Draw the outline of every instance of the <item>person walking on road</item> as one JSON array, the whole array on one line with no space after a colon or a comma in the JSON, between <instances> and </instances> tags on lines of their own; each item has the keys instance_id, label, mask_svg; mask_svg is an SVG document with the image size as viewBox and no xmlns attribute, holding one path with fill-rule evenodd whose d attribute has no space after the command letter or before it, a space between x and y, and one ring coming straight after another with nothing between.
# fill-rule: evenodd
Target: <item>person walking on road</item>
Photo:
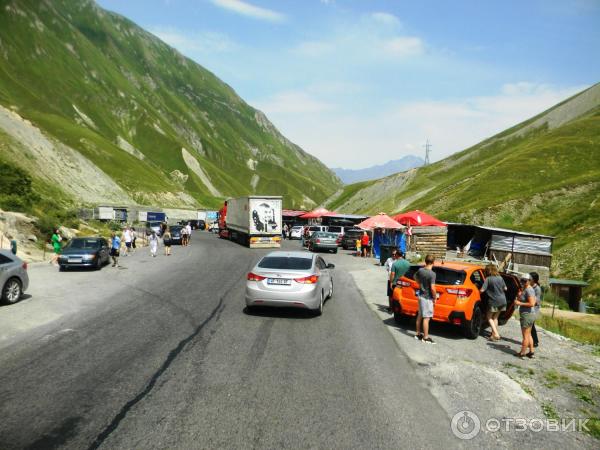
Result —
<instances>
[{"instance_id":1,"label":"person walking on road","mask_svg":"<svg viewBox=\"0 0 600 450\"><path fill-rule=\"evenodd\" d=\"M530 274L532 281L532 286L534 290L536 298L536 304L535 308L536 318L537 319L541 313L540 308L541 308L542 294L542 290L539 284L539 274L536 272L531 272ZM538 347L539 343L536 327L534 322L531 329L531 334L533 342L533 347Z\"/></svg>"},{"instance_id":2,"label":"person walking on road","mask_svg":"<svg viewBox=\"0 0 600 450\"><path fill-rule=\"evenodd\" d=\"M520 322L523 340L522 341L521 350L515 355L523 359L526 357L534 358L534 349L533 340L531 334L531 329L535 322L536 316L535 310L536 298L534 289L531 285L531 276L527 273L521 276L522 291L519 299L515 301L515 305L519 306L520 318Z\"/></svg>"},{"instance_id":3,"label":"person walking on road","mask_svg":"<svg viewBox=\"0 0 600 450\"><path fill-rule=\"evenodd\" d=\"M416 323L416 334L414 338L430 344L436 343L429 337L429 324L430 320L433 316L434 308L434 302L437 296L435 287L436 275L432 269L435 260L434 256L428 254L425 258L425 266L419 269L415 275L415 280L419 285L419 289L417 293L418 297L418 313Z\"/></svg>"},{"instance_id":4,"label":"person walking on road","mask_svg":"<svg viewBox=\"0 0 600 450\"><path fill-rule=\"evenodd\" d=\"M366 257L370 255L370 239L368 234L365 230L361 238L361 246L363 255L361 256Z\"/></svg>"},{"instance_id":5,"label":"person walking on road","mask_svg":"<svg viewBox=\"0 0 600 450\"><path fill-rule=\"evenodd\" d=\"M156 257L158 245L158 236L157 236L155 231L153 230L148 238L151 255L152 257Z\"/></svg>"},{"instance_id":6,"label":"person walking on road","mask_svg":"<svg viewBox=\"0 0 600 450\"><path fill-rule=\"evenodd\" d=\"M390 314L392 311L392 306L393 292L395 288L399 287L398 285L401 277L407 273L410 268L410 264L405 258L404 253L398 250L394 250L396 256L394 261L391 267L389 279L390 283L391 292L389 298L389 302Z\"/></svg>"},{"instance_id":7,"label":"person walking on road","mask_svg":"<svg viewBox=\"0 0 600 450\"><path fill-rule=\"evenodd\" d=\"M128 225L126 226L123 232L122 236L122 240L125 244L125 249L124 256L128 256L129 252L131 251L133 238L131 230Z\"/></svg>"},{"instance_id":8,"label":"person walking on road","mask_svg":"<svg viewBox=\"0 0 600 450\"><path fill-rule=\"evenodd\" d=\"M133 227L131 228L132 238L132 252L135 252L136 247L137 233L136 229Z\"/></svg>"},{"instance_id":9,"label":"person walking on road","mask_svg":"<svg viewBox=\"0 0 600 450\"><path fill-rule=\"evenodd\" d=\"M55 229L51 237L50 241L53 248L53 255L50 261L50 263L54 265L54 266L58 266L58 260L61 250L61 245L62 237L60 236L59 229Z\"/></svg>"},{"instance_id":10,"label":"person walking on road","mask_svg":"<svg viewBox=\"0 0 600 450\"><path fill-rule=\"evenodd\" d=\"M485 269L486 274L486 278L480 290L481 293L486 293L488 300L487 320L492 330L490 340L495 341L500 340L500 337L498 329L498 319L502 311L506 310L507 303L506 296L507 288L503 278L499 275L498 268L493 264L488 264Z\"/></svg>"},{"instance_id":11,"label":"person walking on road","mask_svg":"<svg viewBox=\"0 0 600 450\"><path fill-rule=\"evenodd\" d=\"M183 226L181 229L181 245L183 246L187 246L188 244L188 233L187 226Z\"/></svg>"},{"instance_id":12,"label":"person walking on road","mask_svg":"<svg viewBox=\"0 0 600 450\"><path fill-rule=\"evenodd\" d=\"M113 231L111 234L111 244L110 255L112 259L113 262L112 267L119 267L118 260L120 253L121 242L121 238Z\"/></svg>"},{"instance_id":13,"label":"person walking on road","mask_svg":"<svg viewBox=\"0 0 600 450\"><path fill-rule=\"evenodd\" d=\"M185 227L185 228L187 232L187 245L190 245L190 243L192 235L192 229L191 224L189 221Z\"/></svg>"},{"instance_id":14,"label":"person walking on road","mask_svg":"<svg viewBox=\"0 0 600 450\"><path fill-rule=\"evenodd\" d=\"M165 231L162 237L163 237L163 243L165 251L165 256L170 256L171 254L172 234L169 226Z\"/></svg>"}]
</instances>

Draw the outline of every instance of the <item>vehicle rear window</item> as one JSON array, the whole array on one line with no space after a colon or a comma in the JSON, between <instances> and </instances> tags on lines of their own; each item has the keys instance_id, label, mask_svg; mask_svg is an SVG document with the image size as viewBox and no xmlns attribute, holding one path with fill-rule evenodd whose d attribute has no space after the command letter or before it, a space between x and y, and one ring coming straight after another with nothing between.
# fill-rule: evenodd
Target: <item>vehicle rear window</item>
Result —
<instances>
[{"instance_id":1,"label":"vehicle rear window","mask_svg":"<svg viewBox=\"0 0 600 450\"><path fill-rule=\"evenodd\" d=\"M12 262L12 259L11 259L4 255L0 254L0 265L5 264Z\"/></svg>"},{"instance_id":2,"label":"vehicle rear window","mask_svg":"<svg viewBox=\"0 0 600 450\"><path fill-rule=\"evenodd\" d=\"M336 233L340 233L342 230L343 229L339 226L329 226L328 229L329 232Z\"/></svg>"},{"instance_id":3,"label":"vehicle rear window","mask_svg":"<svg viewBox=\"0 0 600 450\"><path fill-rule=\"evenodd\" d=\"M271 257L265 257L259 262L258 267L268 269L297 270L309 270L312 266L312 259L308 258L296 257L292 257L275 256Z\"/></svg>"},{"instance_id":4,"label":"vehicle rear window","mask_svg":"<svg viewBox=\"0 0 600 450\"><path fill-rule=\"evenodd\" d=\"M437 266L434 266L433 269L436 275L436 279L435 284L444 285L462 285L466 278L466 272ZM416 272L423 266L412 265L405 275L408 278L414 280Z\"/></svg>"},{"instance_id":5,"label":"vehicle rear window","mask_svg":"<svg viewBox=\"0 0 600 450\"><path fill-rule=\"evenodd\" d=\"M67 247L71 248L80 249L93 249L97 248L101 246L101 241L94 239L74 239L70 241Z\"/></svg>"}]
</instances>

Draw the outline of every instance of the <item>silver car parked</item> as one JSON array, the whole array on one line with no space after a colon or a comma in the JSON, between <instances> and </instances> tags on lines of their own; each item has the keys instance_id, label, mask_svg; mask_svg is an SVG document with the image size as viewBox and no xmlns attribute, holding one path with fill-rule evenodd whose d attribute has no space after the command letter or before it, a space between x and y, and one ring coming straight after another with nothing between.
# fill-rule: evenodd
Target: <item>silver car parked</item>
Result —
<instances>
[{"instance_id":1,"label":"silver car parked","mask_svg":"<svg viewBox=\"0 0 600 450\"><path fill-rule=\"evenodd\" d=\"M332 264L327 264L321 256L302 252L296 252L274 251L263 257L247 276L246 292L245 298L248 309L258 306L293 307L312 310L317 316L322 314L325 300L333 296L334 289L332 268L336 267Z\"/></svg>"},{"instance_id":2,"label":"silver car parked","mask_svg":"<svg viewBox=\"0 0 600 450\"><path fill-rule=\"evenodd\" d=\"M0 299L2 303L8 304L12 304L17 302L28 287L29 281L27 270L27 263L23 261L9 251L5 250L0 250Z\"/></svg>"}]
</instances>

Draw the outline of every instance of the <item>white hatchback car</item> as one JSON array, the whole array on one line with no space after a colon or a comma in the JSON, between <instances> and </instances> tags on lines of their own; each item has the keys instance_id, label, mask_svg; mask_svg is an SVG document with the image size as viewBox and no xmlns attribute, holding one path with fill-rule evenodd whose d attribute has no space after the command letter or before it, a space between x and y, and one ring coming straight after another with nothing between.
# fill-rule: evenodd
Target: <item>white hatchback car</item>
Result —
<instances>
[{"instance_id":1,"label":"white hatchback car","mask_svg":"<svg viewBox=\"0 0 600 450\"><path fill-rule=\"evenodd\" d=\"M301 239L302 237L303 232L304 228L303 226L295 226L291 228L290 237L290 239Z\"/></svg>"},{"instance_id":2,"label":"white hatchback car","mask_svg":"<svg viewBox=\"0 0 600 450\"><path fill-rule=\"evenodd\" d=\"M247 276L246 292L245 298L248 309L258 306L287 307L292 307L312 310L317 316L322 314L325 300L333 296L334 289L332 269L336 266L332 264L327 264L321 256L302 252L294 252L274 251L263 257Z\"/></svg>"}]
</instances>

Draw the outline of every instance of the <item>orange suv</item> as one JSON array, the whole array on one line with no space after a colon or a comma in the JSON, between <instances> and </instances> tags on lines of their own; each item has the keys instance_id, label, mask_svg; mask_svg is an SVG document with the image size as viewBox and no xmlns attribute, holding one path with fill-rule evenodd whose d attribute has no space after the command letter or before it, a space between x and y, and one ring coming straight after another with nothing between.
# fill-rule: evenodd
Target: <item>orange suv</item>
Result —
<instances>
[{"instance_id":1,"label":"orange suv","mask_svg":"<svg viewBox=\"0 0 600 450\"><path fill-rule=\"evenodd\" d=\"M436 290L439 296L435 303L433 321L450 323L462 327L464 333L467 338L476 339L484 324L488 306L487 295L479 293L485 279L484 266L470 263L445 261L434 264L433 270L436 274ZM414 275L421 266L413 265L399 281L399 285L394 289L392 306L395 322L400 323L409 316L416 316L418 311L418 300L415 292L418 288L418 284L414 279ZM499 316L499 324L504 325L512 315L514 311L514 301L517 297L520 286L518 278L509 274L501 273L508 289L506 293L507 303L507 309Z\"/></svg>"}]
</instances>

